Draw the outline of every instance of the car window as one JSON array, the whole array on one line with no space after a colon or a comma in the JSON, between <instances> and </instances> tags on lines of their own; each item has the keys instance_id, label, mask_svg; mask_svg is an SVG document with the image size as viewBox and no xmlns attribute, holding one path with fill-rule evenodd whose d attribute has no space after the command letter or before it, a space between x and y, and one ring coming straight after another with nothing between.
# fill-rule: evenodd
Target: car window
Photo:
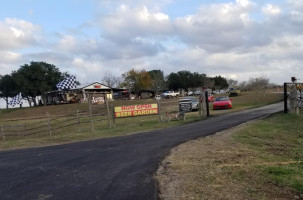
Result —
<instances>
[{"instance_id":1,"label":"car window","mask_svg":"<svg viewBox=\"0 0 303 200\"><path fill-rule=\"evenodd\" d=\"M221 101L228 100L228 97L218 97L217 96L216 101Z\"/></svg>"}]
</instances>

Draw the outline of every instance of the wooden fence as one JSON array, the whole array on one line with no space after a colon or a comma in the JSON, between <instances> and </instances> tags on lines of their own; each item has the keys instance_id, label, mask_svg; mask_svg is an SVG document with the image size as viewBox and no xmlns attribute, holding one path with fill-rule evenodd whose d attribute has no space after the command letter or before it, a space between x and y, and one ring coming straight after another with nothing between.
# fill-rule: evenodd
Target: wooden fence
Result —
<instances>
[{"instance_id":1,"label":"wooden fence","mask_svg":"<svg viewBox=\"0 0 303 200\"><path fill-rule=\"evenodd\" d=\"M111 112L107 112L107 108L90 110L78 110L73 114L58 116L54 117L47 114L39 118L24 119L22 120L7 120L0 122L0 135L3 141L7 141L7 138L12 137L29 136L39 134L47 134L50 136L55 133L59 132L69 127L73 127L69 131L80 131L88 127L92 130L102 122L111 128L112 126L112 117Z\"/></svg>"},{"instance_id":2,"label":"wooden fence","mask_svg":"<svg viewBox=\"0 0 303 200\"><path fill-rule=\"evenodd\" d=\"M42 134L51 136L62 132L73 132L77 131L79 132L87 130L93 130L98 127L103 127L112 128L116 126L116 121L121 119L114 119L114 104L104 104L101 108L100 105L97 109L93 107L87 110L81 110L77 109L74 113L66 115L52 116L46 113L42 116L34 118L33 117L29 118L6 120L2 120L0 123L0 140L6 141L10 138L33 136L37 135L38 138ZM167 100L162 102L158 104L159 112L159 116L167 111L178 110L178 101L173 101Z\"/></svg>"}]
</instances>

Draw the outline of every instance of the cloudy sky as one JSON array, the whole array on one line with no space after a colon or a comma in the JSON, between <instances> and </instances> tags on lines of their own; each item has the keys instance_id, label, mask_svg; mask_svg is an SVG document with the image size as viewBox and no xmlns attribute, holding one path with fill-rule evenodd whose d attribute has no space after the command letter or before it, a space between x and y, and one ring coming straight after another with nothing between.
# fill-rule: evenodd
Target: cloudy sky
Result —
<instances>
[{"instance_id":1,"label":"cloudy sky","mask_svg":"<svg viewBox=\"0 0 303 200\"><path fill-rule=\"evenodd\" d=\"M149 70L156 69L162 69L166 74L183 70L189 70L193 72L205 73L209 76L219 75L241 81L247 80L251 77L267 76L271 82L281 84L286 81L290 81L290 76L295 76L303 81L303 0L175 0L65 0L61 1L47 0L9 0L1 1L0 12L0 74L8 74L17 69L22 65L31 61L43 61L56 65L62 72L66 71L76 76L81 83L90 83L94 81L101 81L104 73L109 71L114 75L118 76L132 68Z\"/></svg>"}]
</instances>

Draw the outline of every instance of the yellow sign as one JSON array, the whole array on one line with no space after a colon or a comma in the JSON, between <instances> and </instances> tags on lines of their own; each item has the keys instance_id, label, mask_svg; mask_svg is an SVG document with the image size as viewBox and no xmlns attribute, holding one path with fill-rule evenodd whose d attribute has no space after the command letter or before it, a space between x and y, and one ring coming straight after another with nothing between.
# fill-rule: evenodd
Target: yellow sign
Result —
<instances>
[{"instance_id":1,"label":"yellow sign","mask_svg":"<svg viewBox=\"0 0 303 200\"><path fill-rule=\"evenodd\" d=\"M139 116L144 115L149 115L158 114L158 105L156 104L145 104L141 105L132 105L115 107L115 116L116 118L123 117Z\"/></svg>"},{"instance_id":2,"label":"yellow sign","mask_svg":"<svg viewBox=\"0 0 303 200\"><path fill-rule=\"evenodd\" d=\"M303 84L296 84L296 88L299 90L302 90L303 88Z\"/></svg>"}]
</instances>

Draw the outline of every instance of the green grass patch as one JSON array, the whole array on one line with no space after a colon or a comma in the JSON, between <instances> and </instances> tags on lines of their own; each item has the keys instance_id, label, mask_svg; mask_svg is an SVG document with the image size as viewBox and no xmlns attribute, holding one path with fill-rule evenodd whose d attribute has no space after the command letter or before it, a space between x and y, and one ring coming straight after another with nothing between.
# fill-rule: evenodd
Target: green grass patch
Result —
<instances>
[{"instance_id":1,"label":"green grass patch","mask_svg":"<svg viewBox=\"0 0 303 200\"><path fill-rule=\"evenodd\" d=\"M234 140L245 145L252 150L254 150L262 162L258 165L256 165L255 170L263 174L259 177L265 176L271 179L275 183L280 186L284 186L289 187L298 192L303 194L303 144L302 140L303 136L303 114L298 115L288 114L276 114L271 117L250 125L245 129L233 135Z\"/></svg>"}]
</instances>

